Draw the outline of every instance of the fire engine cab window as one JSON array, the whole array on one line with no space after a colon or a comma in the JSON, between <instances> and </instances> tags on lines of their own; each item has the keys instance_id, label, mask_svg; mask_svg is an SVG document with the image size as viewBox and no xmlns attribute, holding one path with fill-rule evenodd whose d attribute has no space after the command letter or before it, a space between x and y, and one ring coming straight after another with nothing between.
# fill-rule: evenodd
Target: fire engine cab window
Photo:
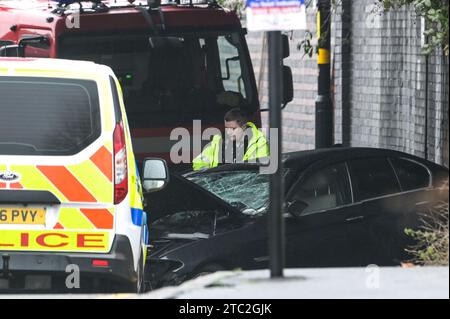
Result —
<instances>
[{"instance_id":1,"label":"fire engine cab window","mask_svg":"<svg viewBox=\"0 0 450 319\"><path fill-rule=\"evenodd\" d=\"M127 113L132 127L167 126L182 125L201 118L204 123L222 123L225 112L234 107L248 108L253 99L251 90L249 68L243 49L241 34L192 33L161 36L153 36L136 34L79 36L61 38L60 52L63 58L87 60L110 66L118 77L122 85Z\"/></svg>"},{"instance_id":2,"label":"fire engine cab window","mask_svg":"<svg viewBox=\"0 0 450 319\"><path fill-rule=\"evenodd\" d=\"M226 91L240 92L245 98L244 86L244 82L243 82L239 56L239 52L237 48L237 39L231 35L224 37L219 37L218 42L220 53L220 59L223 84Z\"/></svg>"},{"instance_id":3,"label":"fire engine cab window","mask_svg":"<svg viewBox=\"0 0 450 319\"><path fill-rule=\"evenodd\" d=\"M45 79L16 77L0 77L0 101L2 120L0 127L0 155L73 155L82 150L100 136L101 128L97 87L96 83L92 81L49 78Z\"/></svg>"}]
</instances>

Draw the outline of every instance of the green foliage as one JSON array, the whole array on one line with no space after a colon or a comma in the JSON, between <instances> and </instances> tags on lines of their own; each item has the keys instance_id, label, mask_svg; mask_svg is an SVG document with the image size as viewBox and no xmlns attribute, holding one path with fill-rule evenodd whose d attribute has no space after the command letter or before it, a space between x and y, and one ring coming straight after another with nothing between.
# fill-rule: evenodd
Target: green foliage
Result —
<instances>
[{"instance_id":1,"label":"green foliage","mask_svg":"<svg viewBox=\"0 0 450 319\"><path fill-rule=\"evenodd\" d=\"M303 51L303 56L307 55L310 59L316 51L316 54L318 48L313 45L313 35L308 29L305 33L304 40L302 40L297 46L298 51Z\"/></svg>"},{"instance_id":2,"label":"green foliage","mask_svg":"<svg viewBox=\"0 0 450 319\"><path fill-rule=\"evenodd\" d=\"M424 53L429 54L433 52L438 48L442 49L445 55L449 56L449 0L376 0L378 4L384 12L407 6L411 6L419 16L424 17L426 23L425 34L428 38L428 42L424 48ZM246 0L218 0L219 4L224 7L236 11L242 19L245 14L245 10ZM307 34L304 41L298 45L298 50L303 50L306 55L311 57L315 51ZM336 9L342 2L342 0L330 0L332 9L332 15L336 13ZM310 5L310 1L306 3Z\"/></svg>"},{"instance_id":3,"label":"green foliage","mask_svg":"<svg viewBox=\"0 0 450 319\"><path fill-rule=\"evenodd\" d=\"M416 241L417 244L407 250L413 257L413 262L418 264L430 266L448 266L449 262L449 203L442 203L422 216L423 226L418 230L405 229L405 233Z\"/></svg>"},{"instance_id":4,"label":"green foliage","mask_svg":"<svg viewBox=\"0 0 450 319\"><path fill-rule=\"evenodd\" d=\"M406 6L411 6L415 9L417 14L425 19L426 23L425 34L428 38L428 42L424 48L424 52L428 54L432 53L436 48L441 48L448 57L449 51L449 0L378 0L385 11Z\"/></svg>"},{"instance_id":5,"label":"green foliage","mask_svg":"<svg viewBox=\"0 0 450 319\"><path fill-rule=\"evenodd\" d=\"M243 19L245 15L246 0L217 0L217 3L224 8L226 8L235 11L239 17L239 18Z\"/></svg>"}]
</instances>

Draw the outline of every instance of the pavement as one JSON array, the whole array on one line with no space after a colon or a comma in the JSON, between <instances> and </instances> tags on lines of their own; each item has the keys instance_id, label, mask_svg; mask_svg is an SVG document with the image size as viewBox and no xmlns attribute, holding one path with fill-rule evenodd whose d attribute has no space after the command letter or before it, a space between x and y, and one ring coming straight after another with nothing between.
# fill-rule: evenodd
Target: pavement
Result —
<instances>
[{"instance_id":1,"label":"pavement","mask_svg":"<svg viewBox=\"0 0 450 319\"><path fill-rule=\"evenodd\" d=\"M423 267L407 268L395 267L379 268L375 266L370 266L366 268L334 268L312 269L291 269L285 270L285 278L270 280L270 274L268 270L252 271L219 272L198 278L176 287L168 287L160 289L141 295L130 294L88 295L75 295L71 294L61 295L0 295L0 298L14 299L18 298L25 299L53 299L57 298L68 299L76 298L99 299L251 299L255 300L274 299L449 299L449 267Z\"/></svg>"},{"instance_id":2,"label":"pavement","mask_svg":"<svg viewBox=\"0 0 450 319\"><path fill-rule=\"evenodd\" d=\"M168 287L140 296L139 298L213 299L348 299L449 299L449 267L430 267L402 268L398 267L380 268L373 266L368 268L322 269L294 269L285 271L285 278L270 280L270 271L228 272L222 272L202 277L184 284L178 287Z\"/></svg>"}]
</instances>

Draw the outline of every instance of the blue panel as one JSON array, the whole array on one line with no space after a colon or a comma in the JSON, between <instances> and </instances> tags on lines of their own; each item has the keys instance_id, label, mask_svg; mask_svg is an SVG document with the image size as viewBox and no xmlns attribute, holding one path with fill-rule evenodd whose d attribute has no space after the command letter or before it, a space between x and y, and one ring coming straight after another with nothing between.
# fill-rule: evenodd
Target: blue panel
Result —
<instances>
[{"instance_id":1,"label":"blue panel","mask_svg":"<svg viewBox=\"0 0 450 319\"><path fill-rule=\"evenodd\" d=\"M132 221L134 225L138 226L142 226L144 221L144 214L145 214L143 210L135 208L131 208Z\"/></svg>"}]
</instances>

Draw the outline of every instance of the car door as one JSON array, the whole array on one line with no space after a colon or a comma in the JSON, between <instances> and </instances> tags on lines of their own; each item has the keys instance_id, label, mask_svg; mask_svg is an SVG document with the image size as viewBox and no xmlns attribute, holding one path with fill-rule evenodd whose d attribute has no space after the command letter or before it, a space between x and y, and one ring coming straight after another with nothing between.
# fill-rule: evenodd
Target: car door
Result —
<instances>
[{"instance_id":1,"label":"car door","mask_svg":"<svg viewBox=\"0 0 450 319\"><path fill-rule=\"evenodd\" d=\"M433 186L433 177L429 168L413 159L401 157L390 157L389 160L394 169L402 191L401 197L404 198L405 212L411 213L409 217L414 217L414 213L420 213L428 210L439 204L443 201L448 201L448 193L434 187Z\"/></svg>"},{"instance_id":2,"label":"car door","mask_svg":"<svg viewBox=\"0 0 450 319\"><path fill-rule=\"evenodd\" d=\"M418 226L418 216L414 213L426 198L426 192L404 192L390 160L386 157L373 157L356 159L348 161L348 165L354 191L355 200L361 208L361 220L358 238L363 239L361 243L368 248L360 256L364 264L397 265L406 258L406 251L408 239L405 233L406 228ZM430 185L430 181L421 181L422 186ZM402 167L408 171L408 165Z\"/></svg>"},{"instance_id":3,"label":"car door","mask_svg":"<svg viewBox=\"0 0 450 319\"><path fill-rule=\"evenodd\" d=\"M351 248L350 232L348 219L353 216L355 208L352 204L351 190L347 167L344 162L313 167L300 177L289 192L287 198L288 209L290 216L286 218L286 263L288 267L323 267L356 266L354 254Z\"/></svg>"},{"instance_id":4,"label":"car door","mask_svg":"<svg viewBox=\"0 0 450 319\"><path fill-rule=\"evenodd\" d=\"M443 201L448 203L448 193L433 187L433 177L429 168L413 159L400 157L390 157L389 160L393 167L401 187L401 194L393 195L393 199L396 203L395 207L398 211L396 212L397 220L397 232L392 234L392 242L395 244L392 258L400 261L409 258L405 251L405 248L414 244L413 239L404 233L405 229L418 229L422 224L421 220L432 210L442 205Z\"/></svg>"}]
</instances>

